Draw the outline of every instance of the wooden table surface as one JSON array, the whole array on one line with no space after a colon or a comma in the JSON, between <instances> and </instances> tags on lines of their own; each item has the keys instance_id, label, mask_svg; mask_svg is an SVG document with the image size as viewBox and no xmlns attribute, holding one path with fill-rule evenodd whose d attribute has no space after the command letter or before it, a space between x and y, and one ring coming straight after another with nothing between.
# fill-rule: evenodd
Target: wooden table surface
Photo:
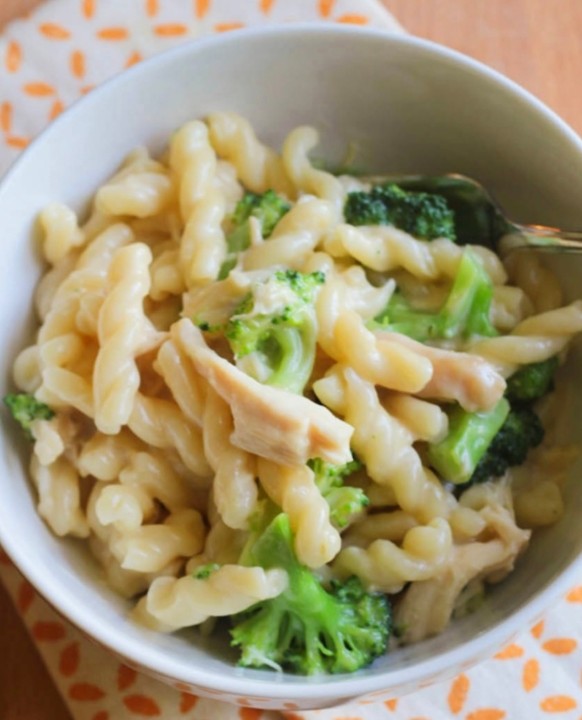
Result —
<instances>
[{"instance_id":1,"label":"wooden table surface","mask_svg":"<svg viewBox=\"0 0 582 720\"><path fill-rule=\"evenodd\" d=\"M582 0L421 0L381 0L410 32L440 42L483 61L515 80L535 94L582 134L582 94L579 89L579 79L582 73ZM25 632L4 591L0 585L0 647L3 651L0 666L0 720L71 720ZM0 26L38 4L38 0L0 0Z\"/></svg>"}]
</instances>

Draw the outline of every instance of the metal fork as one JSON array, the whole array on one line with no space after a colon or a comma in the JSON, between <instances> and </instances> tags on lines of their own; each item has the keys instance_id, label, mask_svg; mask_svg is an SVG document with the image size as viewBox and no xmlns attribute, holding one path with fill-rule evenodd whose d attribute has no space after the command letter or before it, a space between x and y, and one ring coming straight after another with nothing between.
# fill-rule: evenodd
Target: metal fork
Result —
<instances>
[{"instance_id":1,"label":"metal fork","mask_svg":"<svg viewBox=\"0 0 582 720\"><path fill-rule=\"evenodd\" d=\"M420 176L420 175L369 177L364 179L375 184L393 182L404 189L429 192L444 196L455 213L455 224L458 242L484 245L503 255L515 249L529 247L549 251L559 251L582 252L582 232L562 230L558 228L539 225L531 225L516 223L508 218L489 193L479 182L460 174L448 174L440 176Z\"/></svg>"}]
</instances>

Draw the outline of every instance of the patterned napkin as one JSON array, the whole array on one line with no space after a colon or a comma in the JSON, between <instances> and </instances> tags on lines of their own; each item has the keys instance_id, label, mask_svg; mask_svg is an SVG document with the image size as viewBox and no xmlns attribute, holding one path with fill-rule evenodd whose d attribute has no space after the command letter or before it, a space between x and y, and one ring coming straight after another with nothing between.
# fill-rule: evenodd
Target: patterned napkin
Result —
<instances>
[{"instance_id":1,"label":"patterned napkin","mask_svg":"<svg viewBox=\"0 0 582 720\"><path fill-rule=\"evenodd\" d=\"M92 643L56 613L36 593L0 550L0 574L55 683L76 720L117 720L150 717L198 720L523 720L551 717L582 720L582 649L577 638L582 638L582 586L575 588L549 615L493 658L445 683L431 686L406 697L361 701L330 710L278 713L199 698L135 672ZM203 35L234 30L245 26L300 21L322 21L373 25L391 31L403 31L395 20L374 0L48 0L35 13L8 26L0 40L0 175L39 131L74 100L120 70L176 44Z\"/></svg>"}]
</instances>

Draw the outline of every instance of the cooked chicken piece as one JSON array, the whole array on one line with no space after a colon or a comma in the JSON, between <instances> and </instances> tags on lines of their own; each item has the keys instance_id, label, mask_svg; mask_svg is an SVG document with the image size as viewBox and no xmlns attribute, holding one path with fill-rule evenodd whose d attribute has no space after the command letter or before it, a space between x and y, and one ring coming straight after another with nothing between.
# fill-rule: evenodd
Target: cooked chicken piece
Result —
<instances>
[{"instance_id":1,"label":"cooked chicken piece","mask_svg":"<svg viewBox=\"0 0 582 720\"><path fill-rule=\"evenodd\" d=\"M414 643L433 635L439 634L448 624L454 609L455 603L460 593L471 581L482 580L490 582L498 582L512 570L516 559L528 543L531 533L521 529L516 525L511 511L499 504L482 510L482 515L487 522L488 528L495 536L488 540L471 542L463 545L456 545L444 570L436 577L426 581L412 583L406 592L395 613L395 624L405 629L402 639L404 643Z\"/></svg>"},{"instance_id":2,"label":"cooked chicken piece","mask_svg":"<svg viewBox=\"0 0 582 720\"><path fill-rule=\"evenodd\" d=\"M491 410L502 397L506 387L506 382L490 363L478 356L460 352L454 352L425 345L399 333L376 331L379 343L398 343L425 357L433 364L433 376L417 395L424 398L457 402L466 410L470 412Z\"/></svg>"},{"instance_id":3,"label":"cooked chicken piece","mask_svg":"<svg viewBox=\"0 0 582 720\"><path fill-rule=\"evenodd\" d=\"M342 464L351 460L350 442L353 428L335 416L327 409L302 396L261 384L212 351L206 344L201 331L186 318L174 325L171 332L174 340L185 351L197 370L229 405L233 416L234 426L231 442L246 451L284 465L305 464L309 458L319 457L333 464Z\"/></svg>"}]
</instances>

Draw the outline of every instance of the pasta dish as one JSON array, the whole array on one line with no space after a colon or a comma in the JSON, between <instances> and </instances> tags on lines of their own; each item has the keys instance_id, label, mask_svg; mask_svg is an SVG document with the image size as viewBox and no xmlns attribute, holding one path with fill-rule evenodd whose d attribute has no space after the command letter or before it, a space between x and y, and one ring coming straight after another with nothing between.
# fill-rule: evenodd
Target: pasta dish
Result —
<instances>
[{"instance_id":1,"label":"pasta dish","mask_svg":"<svg viewBox=\"0 0 582 720\"><path fill-rule=\"evenodd\" d=\"M138 148L95 194L88 217L81 222L73 210L57 202L41 211L42 252L48 266L35 294L39 325L34 343L19 354L14 365L15 392L4 400L31 440L30 474L38 497L38 511L55 535L85 538L114 590L133 600L134 620L164 633L198 625L203 632L228 632L242 665L308 674L351 672L372 662L394 644L417 642L442 631L453 618L486 601L486 587L509 574L537 528L556 522L563 512L562 484L578 449L559 443L551 422L559 408L560 366L573 336L582 330L582 300L565 304L558 281L534 254L511 253L505 262L489 248L456 243L454 213L442 197L319 168L309 157L319 138L312 127L295 128L277 152L259 141L248 121L234 113L218 112L177 129L159 160Z\"/></svg>"}]
</instances>

